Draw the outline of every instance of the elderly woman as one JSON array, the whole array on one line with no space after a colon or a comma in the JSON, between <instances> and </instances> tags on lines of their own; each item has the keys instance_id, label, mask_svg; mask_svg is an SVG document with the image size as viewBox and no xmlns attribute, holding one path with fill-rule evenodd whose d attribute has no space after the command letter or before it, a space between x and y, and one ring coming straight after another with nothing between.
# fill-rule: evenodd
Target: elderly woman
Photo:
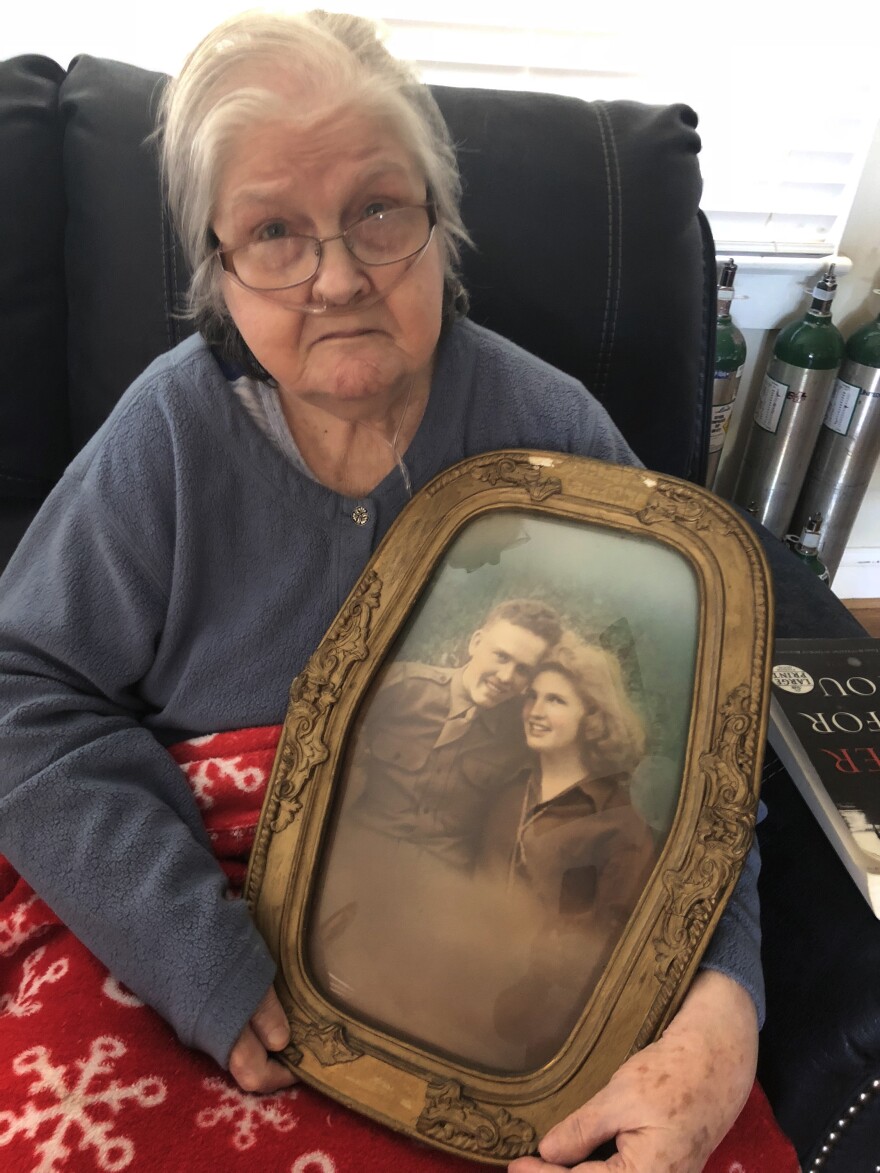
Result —
<instances>
[{"instance_id":1,"label":"elderly woman","mask_svg":"<svg viewBox=\"0 0 880 1173\"><path fill-rule=\"evenodd\" d=\"M300 670L388 527L413 492L457 459L507 446L553 449L629 464L637 459L584 387L461 316L466 302L455 272L458 244L467 238L457 210L458 180L451 144L428 91L382 49L369 23L314 12L302 17L243 16L220 27L196 49L164 98L162 141L170 204L193 269L192 308L200 332L152 364L66 472L8 568L0 604L3 760L0 850L114 974L169 1021L185 1044L209 1052L246 1090L269 1091L290 1084L291 1073L270 1056L288 1040L288 1024L272 989L273 963L242 902L228 899L191 791L165 747L189 736L281 721L290 680ZM665 1037L627 1063L600 1096L555 1128L521 1170L570 1165L612 1135L634 1170L697 1170L732 1121L753 1082L760 986L753 869L749 869L720 927L704 966Z\"/></svg>"}]
</instances>

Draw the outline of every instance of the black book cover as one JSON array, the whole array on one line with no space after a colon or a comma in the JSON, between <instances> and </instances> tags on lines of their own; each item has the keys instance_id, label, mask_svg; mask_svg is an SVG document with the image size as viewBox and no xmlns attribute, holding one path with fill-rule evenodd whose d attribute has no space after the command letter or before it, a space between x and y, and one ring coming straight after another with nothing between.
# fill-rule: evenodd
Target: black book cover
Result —
<instances>
[{"instance_id":1,"label":"black book cover","mask_svg":"<svg viewBox=\"0 0 880 1173\"><path fill-rule=\"evenodd\" d=\"M774 652L768 739L875 913L880 917L880 640L867 636L847 639L777 640Z\"/></svg>"}]
</instances>

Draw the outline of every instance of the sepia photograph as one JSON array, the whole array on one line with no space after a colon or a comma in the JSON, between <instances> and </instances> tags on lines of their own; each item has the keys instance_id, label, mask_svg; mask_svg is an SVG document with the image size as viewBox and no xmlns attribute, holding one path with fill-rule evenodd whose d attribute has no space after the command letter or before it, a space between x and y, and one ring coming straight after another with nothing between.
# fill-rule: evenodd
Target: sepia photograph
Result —
<instances>
[{"instance_id":1,"label":"sepia photograph","mask_svg":"<svg viewBox=\"0 0 880 1173\"><path fill-rule=\"evenodd\" d=\"M494 1074L515 1074L539 1069L559 1051L590 999L660 856L675 814L690 723L698 624L697 582L688 560L667 546L566 520L504 509L472 520L449 546L360 707L352 729L307 937L308 964L322 994L357 1019ZM659 585L647 596L645 581Z\"/></svg>"}]
</instances>

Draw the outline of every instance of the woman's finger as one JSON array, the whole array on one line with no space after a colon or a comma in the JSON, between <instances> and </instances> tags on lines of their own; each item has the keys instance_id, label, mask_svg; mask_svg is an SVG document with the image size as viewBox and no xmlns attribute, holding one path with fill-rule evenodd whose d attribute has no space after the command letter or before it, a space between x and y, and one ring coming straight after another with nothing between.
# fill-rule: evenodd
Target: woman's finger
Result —
<instances>
[{"instance_id":1,"label":"woman's finger","mask_svg":"<svg viewBox=\"0 0 880 1173\"><path fill-rule=\"evenodd\" d=\"M232 1050L229 1059L229 1072L243 1091L263 1094L278 1091L296 1084L296 1076L280 1063L269 1058L265 1047L251 1027L247 1026L242 1032Z\"/></svg>"},{"instance_id":2,"label":"woman's finger","mask_svg":"<svg viewBox=\"0 0 880 1173\"><path fill-rule=\"evenodd\" d=\"M268 1051L281 1051L290 1042L290 1028L288 1019L273 987L270 987L251 1018L251 1025L257 1037Z\"/></svg>"},{"instance_id":3,"label":"woman's finger","mask_svg":"<svg viewBox=\"0 0 880 1173\"><path fill-rule=\"evenodd\" d=\"M588 1102L571 1113L548 1131L539 1144L539 1151L543 1159L551 1164L555 1162L570 1168L575 1161L582 1161L607 1141L611 1140L630 1124L625 1111L627 1105L622 1105L617 1098L616 1089L605 1087ZM605 1167L598 1163L597 1168Z\"/></svg>"},{"instance_id":4,"label":"woman's finger","mask_svg":"<svg viewBox=\"0 0 880 1173\"><path fill-rule=\"evenodd\" d=\"M545 1162L540 1158L530 1157L517 1159L508 1166L508 1173L639 1173L625 1164L619 1154L615 1154L607 1161L595 1161L589 1160L575 1166L561 1165Z\"/></svg>"}]
</instances>

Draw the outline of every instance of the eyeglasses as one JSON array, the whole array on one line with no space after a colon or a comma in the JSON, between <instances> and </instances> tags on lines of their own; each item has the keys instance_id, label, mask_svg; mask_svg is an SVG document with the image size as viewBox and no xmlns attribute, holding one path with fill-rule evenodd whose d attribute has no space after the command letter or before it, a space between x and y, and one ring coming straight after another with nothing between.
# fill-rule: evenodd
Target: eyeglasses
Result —
<instances>
[{"instance_id":1,"label":"eyeglasses","mask_svg":"<svg viewBox=\"0 0 880 1173\"><path fill-rule=\"evenodd\" d=\"M229 250L217 249L216 253L224 270L244 287L264 292L285 290L308 282L319 271L325 243L341 239L352 256L362 264L370 266L390 265L411 258L428 247L437 221L434 203L427 203L394 208L359 219L340 233L323 238L291 233L284 236L255 241Z\"/></svg>"}]
</instances>

